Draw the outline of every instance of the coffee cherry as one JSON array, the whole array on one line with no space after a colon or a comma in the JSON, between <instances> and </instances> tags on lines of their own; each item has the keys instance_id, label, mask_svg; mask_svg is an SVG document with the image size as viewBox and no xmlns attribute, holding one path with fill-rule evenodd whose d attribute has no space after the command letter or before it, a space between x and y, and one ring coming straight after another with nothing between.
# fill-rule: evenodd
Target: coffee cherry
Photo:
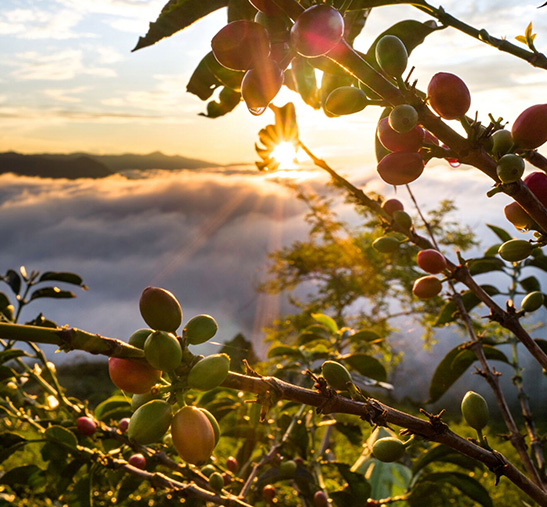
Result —
<instances>
[{"instance_id":1,"label":"coffee cherry","mask_svg":"<svg viewBox=\"0 0 547 507\"><path fill-rule=\"evenodd\" d=\"M130 456L128 460L128 463L133 466L140 469L145 469L146 465L146 459L143 454L139 453Z\"/></svg>"},{"instance_id":2,"label":"coffee cherry","mask_svg":"<svg viewBox=\"0 0 547 507\"><path fill-rule=\"evenodd\" d=\"M282 462L279 468L279 472L282 477L293 477L296 472L297 468L297 464L292 460L289 460Z\"/></svg>"},{"instance_id":3,"label":"coffee cherry","mask_svg":"<svg viewBox=\"0 0 547 507\"><path fill-rule=\"evenodd\" d=\"M154 394L149 392L142 394L134 394L131 398L131 410L134 411L138 409L138 408L146 403L155 399L159 399L162 397L158 394Z\"/></svg>"},{"instance_id":4,"label":"coffee cherry","mask_svg":"<svg viewBox=\"0 0 547 507\"><path fill-rule=\"evenodd\" d=\"M126 417L127 418L122 418L118 423L118 429L123 433L127 432L129 424L130 419Z\"/></svg>"},{"instance_id":5,"label":"coffee cherry","mask_svg":"<svg viewBox=\"0 0 547 507\"><path fill-rule=\"evenodd\" d=\"M247 71L244 76L241 85L241 94L249 110L262 112L274 98L281 88L284 79L283 72L275 61L271 59L265 59L255 67Z\"/></svg>"},{"instance_id":6,"label":"coffee cherry","mask_svg":"<svg viewBox=\"0 0 547 507\"><path fill-rule=\"evenodd\" d=\"M521 310L528 312L533 312L539 309L543 305L544 301L544 295L539 291L535 291L528 294L523 300L521 304Z\"/></svg>"},{"instance_id":7,"label":"coffee cherry","mask_svg":"<svg viewBox=\"0 0 547 507\"><path fill-rule=\"evenodd\" d=\"M418 252L417 257L417 263L420 268L426 272L432 274L436 274L440 273L447 268L447 262L445 258L441 253L436 250L432 249L426 249Z\"/></svg>"},{"instance_id":8,"label":"coffee cherry","mask_svg":"<svg viewBox=\"0 0 547 507\"><path fill-rule=\"evenodd\" d=\"M216 472L216 468L212 465L207 465L202 468L201 469L201 473L207 477L209 478L212 474Z\"/></svg>"},{"instance_id":9,"label":"coffee cherry","mask_svg":"<svg viewBox=\"0 0 547 507\"><path fill-rule=\"evenodd\" d=\"M233 473L237 472L239 465L238 467L238 462L236 458L232 456L229 456L226 460L226 467L229 471Z\"/></svg>"},{"instance_id":10,"label":"coffee cherry","mask_svg":"<svg viewBox=\"0 0 547 507\"><path fill-rule=\"evenodd\" d=\"M502 259L511 262L517 262L526 259L531 253L535 246L525 240L514 239L506 242L501 245L498 250L498 253Z\"/></svg>"},{"instance_id":11,"label":"coffee cherry","mask_svg":"<svg viewBox=\"0 0 547 507\"><path fill-rule=\"evenodd\" d=\"M376 59L382 71L386 73L389 76L396 77L400 77L407 67L408 61L408 53L405 45L399 38L393 35L384 35L378 42L376 45L375 52Z\"/></svg>"},{"instance_id":12,"label":"coffee cherry","mask_svg":"<svg viewBox=\"0 0 547 507\"><path fill-rule=\"evenodd\" d=\"M418 123L419 118L416 109L412 106L408 104L402 104L395 107L390 113L388 118L390 127L398 133L405 133L411 131Z\"/></svg>"},{"instance_id":13,"label":"coffee cherry","mask_svg":"<svg viewBox=\"0 0 547 507\"><path fill-rule=\"evenodd\" d=\"M272 17L276 16L280 16L285 13L277 6L273 0L249 0L250 3L260 12Z\"/></svg>"},{"instance_id":14,"label":"coffee cherry","mask_svg":"<svg viewBox=\"0 0 547 507\"><path fill-rule=\"evenodd\" d=\"M404 185L416 180L422 173L425 167L423 159L419 153L413 152L401 152L387 154L380 162L377 167L377 171L382 179L387 183L393 185Z\"/></svg>"},{"instance_id":15,"label":"coffee cherry","mask_svg":"<svg viewBox=\"0 0 547 507\"><path fill-rule=\"evenodd\" d=\"M316 492L315 493L313 498L314 506L315 507L329 507L329 504L328 497L325 492L324 492L320 490Z\"/></svg>"},{"instance_id":16,"label":"coffee cherry","mask_svg":"<svg viewBox=\"0 0 547 507\"><path fill-rule=\"evenodd\" d=\"M145 329L140 329L134 332L129 338L128 343L133 346L144 350L144 344L149 335L154 331L152 329L144 328Z\"/></svg>"},{"instance_id":17,"label":"coffee cherry","mask_svg":"<svg viewBox=\"0 0 547 507\"><path fill-rule=\"evenodd\" d=\"M221 474L224 482L224 486L226 487L230 485L232 482L232 475L226 472L225 472Z\"/></svg>"},{"instance_id":18,"label":"coffee cherry","mask_svg":"<svg viewBox=\"0 0 547 507\"><path fill-rule=\"evenodd\" d=\"M328 360L323 363L322 368L322 375L330 386L335 389L341 391L347 390L347 383L352 381L351 375L347 369L341 364L335 361Z\"/></svg>"},{"instance_id":19,"label":"coffee cherry","mask_svg":"<svg viewBox=\"0 0 547 507\"><path fill-rule=\"evenodd\" d=\"M209 477L209 484L212 490L217 492L221 492L224 487L224 479L222 475L218 472L214 471Z\"/></svg>"},{"instance_id":20,"label":"coffee cherry","mask_svg":"<svg viewBox=\"0 0 547 507\"><path fill-rule=\"evenodd\" d=\"M224 354L215 354L204 358L194 365L190 371L187 379L188 387L201 390L211 390L220 385L226 378L228 374L230 365L230 359L228 355Z\"/></svg>"},{"instance_id":21,"label":"coffee cherry","mask_svg":"<svg viewBox=\"0 0 547 507\"><path fill-rule=\"evenodd\" d=\"M393 253L399 249L400 244L399 240L394 237L390 236L384 236L379 238L378 238L372 243L372 247L377 251L384 254L389 254Z\"/></svg>"},{"instance_id":22,"label":"coffee cherry","mask_svg":"<svg viewBox=\"0 0 547 507\"><path fill-rule=\"evenodd\" d=\"M368 103L368 100L365 93L359 88L352 86L342 86L331 91L325 101L324 108L330 113L337 116L347 115L356 113L364 109Z\"/></svg>"},{"instance_id":23,"label":"coffee cherry","mask_svg":"<svg viewBox=\"0 0 547 507\"><path fill-rule=\"evenodd\" d=\"M442 283L437 277L433 276L425 276L415 280L412 291L414 295L420 299L429 299L434 297L438 295L442 290Z\"/></svg>"},{"instance_id":24,"label":"coffee cherry","mask_svg":"<svg viewBox=\"0 0 547 507\"><path fill-rule=\"evenodd\" d=\"M215 35L211 41L212 50L215 57L220 64L229 69L239 71L246 71L258 65L266 58L270 55L271 46L269 36L267 30L260 24L252 21L244 20L238 20L227 24Z\"/></svg>"},{"instance_id":25,"label":"coffee cherry","mask_svg":"<svg viewBox=\"0 0 547 507\"><path fill-rule=\"evenodd\" d=\"M144 348L145 358L151 366L159 370L166 371L170 371L174 370L180 365L182 358L182 349L180 344L175 335L162 331L153 331L146 340Z\"/></svg>"},{"instance_id":26,"label":"coffee cherry","mask_svg":"<svg viewBox=\"0 0 547 507\"><path fill-rule=\"evenodd\" d=\"M428 86L427 93L429 100L431 106L438 115L445 119L456 119L464 115L469 109L471 102L471 98L469 90L464 81L456 75L449 73L441 72L434 75Z\"/></svg>"},{"instance_id":27,"label":"coffee cherry","mask_svg":"<svg viewBox=\"0 0 547 507\"><path fill-rule=\"evenodd\" d=\"M506 154L501 157L497 164L496 171L499 178L502 183L512 183L518 181L523 175L525 167L525 163L523 158L514 154Z\"/></svg>"},{"instance_id":28,"label":"coffee cherry","mask_svg":"<svg viewBox=\"0 0 547 507\"><path fill-rule=\"evenodd\" d=\"M515 121L512 127L512 134L514 142L519 148L526 149L536 149L547 141L547 104L540 104L529 107L520 114Z\"/></svg>"},{"instance_id":29,"label":"coffee cherry","mask_svg":"<svg viewBox=\"0 0 547 507\"><path fill-rule=\"evenodd\" d=\"M212 316L203 314L204 315L198 315L190 319L187 323L184 329L184 334L188 343L193 345L197 345L206 342L214 336L218 330L218 325L216 321Z\"/></svg>"},{"instance_id":30,"label":"coffee cherry","mask_svg":"<svg viewBox=\"0 0 547 507\"><path fill-rule=\"evenodd\" d=\"M464 418L468 425L480 432L488 423L489 417L489 412L487 402L480 394L472 391L468 391L463 398L461 405L461 411Z\"/></svg>"},{"instance_id":31,"label":"coffee cherry","mask_svg":"<svg viewBox=\"0 0 547 507\"><path fill-rule=\"evenodd\" d=\"M395 211L393 214L393 218L395 223L405 230L409 230L412 226L412 219L409 214L404 211Z\"/></svg>"},{"instance_id":32,"label":"coffee cherry","mask_svg":"<svg viewBox=\"0 0 547 507\"><path fill-rule=\"evenodd\" d=\"M208 418L208 419L213 429L214 435L215 447L218 442L220 437L220 427L218 422L211 412L210 412L204 408L200 407L197 408Z\"/></svg>"},{"instance_id":33,"label":"coffee cherry","mask_svg":"<svg viewBox=\"0 0 547 507\"><path fill-rule=\"evenodd\" d=\"M388 150L395 152L403 151L410 152L417 152L421 147L424 140L425 132L423 128L417 125L405 133L399 133L392 128L389 123L389 118L382 118L379 122L377 132L378 138L383 146Z\"/></svg>"},{"instance_id":34,"label":"coffee cherry","mask_svg":"<svg viewBox=\"0 0 547 507\"><path fill-rule=\"evenodd\" d=\"M547 174L537 171L529 174L523 179L523 181L529 189L544 206L547 207Z\"/></svg>"},{"instance_id":35,"label":"coffee cherry","mask_svg":"<svg viewBox=\"0 0 547 507\"><path fill-rule=\"evenodd\" d=\"M294 48L300 55L313 58L326 54L338 44L342 38L344 33L344 21L342 15L334 8L326 4L318 4L310 7L299 15L291 29L290 36L291 43Z\"/></svg>"},{"instance_id":36,"label":"coffee cherry","mask_svg":"<svg viewBox=\"0 0 547 507\"><path fill-rule=\"evenodd\" d=\"M513 145L513 139L511 134L508 130L502 129L494 132L491 137L493 143L491 151L495 156L500 157L508 153Z\"/></svg>"},{"instance_id":37,"label":"coffee cherry","mask_svg":"<svg viewBox=\"0 0 547 507\"><path fill-rule=\"evenodd\" d=\"M97 423L92 419L86 416L82 416L77 419L76 423L76 427L79 433L85 436L91 436L96 432L97 428Z\"/></svg>"},{"instance_id":38,"label":"coffee cherry","mask_svg":"<svg viewBox=\"0 0 547 507\"><path fill-rule=\"evenodd\" d=\"M215 446L215 437L213 429L206 415L196 407L192 406L184 406L174 415L171 426L171 431L173 440L173 444L178 454L183 460L195 465L199 465L205 463L211 455Z\"/></svg>"},{"instance_id":39,"label":"coffee cherry","mask_svg":"<svg viewBox=\"0 0 547 507\"><path fill-rule=\"evenodd\" d=\"M109 372L109 376L116 387L131 394L143 394L149 392L152 387L158 382L161 376L161 371L155 369L144 361L111 357L108 362Z\"/></svg>"},{"instance_id":40,"label":"coffee cherry","mask_svg":"<svg viewBox=\"0 0 547 507\"><path fill-rule=\"evenodd\" d=\"M276 490L274 486L272 485L267 485L263 487L262 492L262 497L268 502L272 501L275 498L276 494Z\"/></svg>"},{"instance_id":41,"label":"coffee cherry","mask_svg":"<svg viewBox=\"0 0 547 507\"><path fill-rule=\"evenodd\" d=\"M171 405L165 401L161 400L152 400L138 408L133 414L130 419L128 430L128 437L139 444L145 445L160 441L169 428L172 417Z\"/></svg>"},{"instance_id":42,"label":"coffee cherry","mask_svg":"<svg viewBox=\"0 0 547 507\"><path fill-rule=\"evenodd\" d=\"M393 462L399 460L404 455L405 451L404 443L398 439L393 437L385 437L375 441L372 449L372 453L374 457L383 462Z\"/></svg>"},{"instance_id":43,"label":"coffee cherry","mask_svg":"<svg viewBox=\"0 0 547 507\"><path fill-rule=\"evenodd\" d=\"M175 332L182 322L182 310L178 301L172 293L164 289L155 287L146 287L142 293L139 303L140 312L145 321L152 329L170 332Z\"/></svg>"},{"instance_id":44,"label":"coffee cherry","mask_svg":"<svg viewBox=\"0 0 547 507\"><path fill-rule=\"evenodd\" d=\"M518 229L528 229L532 226L534 222L522 207L516 202L513 202L505 206L504 211L505 216L509 222L510 222Z\"/></svg>"},{"instance_id":45,"label":"coffee cherry","mask_svg":"<svg viewBox=\"0 0 547 507\"><path fill-rule=\"evenodd\" d=\"M404 211L404 205L399 200L395 199L389 199L385 201L384 201L381 206L384 211L389 215L392 216L395 211Z\"/></svg>"}]
</instances>

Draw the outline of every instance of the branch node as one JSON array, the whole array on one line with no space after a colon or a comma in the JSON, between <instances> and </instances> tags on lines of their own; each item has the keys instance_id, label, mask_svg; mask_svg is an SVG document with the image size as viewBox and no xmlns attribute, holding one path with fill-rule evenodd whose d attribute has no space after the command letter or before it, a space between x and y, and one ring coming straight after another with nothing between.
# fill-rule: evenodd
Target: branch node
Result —
<instances>
[{"instance_id":1,"label":"branch node","mask_svg":"<svg viewBox=\"0 0 547 507\"><path fill-rule=\"evenodd\" d=\"M448 429L448 425L442 421L442 417L446 409L442 409L438 414L433 414L428 412L424 409L420 407L420 413L424 414L429 420L431 426L434 432L438 434L444 433Z\"/></svg>"}]
</instances>

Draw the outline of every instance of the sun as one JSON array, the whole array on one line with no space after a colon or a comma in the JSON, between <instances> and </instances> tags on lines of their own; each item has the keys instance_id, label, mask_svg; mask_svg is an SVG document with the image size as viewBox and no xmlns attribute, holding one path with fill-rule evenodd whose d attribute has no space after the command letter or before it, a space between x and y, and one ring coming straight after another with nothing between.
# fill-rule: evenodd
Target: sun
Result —
<instances>
[{"instance_id":1,"label":"sun","mask_svg":"<svg viewBox=\"0 0 547 507\"><path fill-rule=\"evenodd\" d=\"M281 142L273 149L271 153L271 157L275 159L279 164L279 169L292 169L296 168L297 164L297 149L293 143L289 142Z\"/></svg>"}]
</instances>

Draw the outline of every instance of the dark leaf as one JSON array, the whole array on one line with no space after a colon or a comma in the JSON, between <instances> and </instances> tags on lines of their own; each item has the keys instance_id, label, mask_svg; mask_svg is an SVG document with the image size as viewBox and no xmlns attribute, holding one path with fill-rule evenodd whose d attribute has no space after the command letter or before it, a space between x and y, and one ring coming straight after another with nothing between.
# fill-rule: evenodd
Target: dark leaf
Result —
<instances>
[{"instance_id":1,"label":"dark leaf","mask_svg":"<svg viewBox=\"0 0 547 507\"><path fill-rule=\"evenodd\" d=\"M332 462L325 466L335 468L346 482L347 486L331 495L337 506L362 505L362 498L369 498L371 493L371 487L369 483L365 478L363 474L352 472L349 464L338 462Z\"/></svg>"},{"instance_id":2,"label":"dark leaf","mask_svg":"<svg viewBox=\"0 0 547 507\"><path fill-rule=\"evenodd\" d=\"M492 507L493 505L487 490L475 479L465 474L454 472L440 472L426 475L427 480L435 483L440 482L446 482L453 486L470 498L484 507Z\"/></svg>"},{"instance_id":3,"label":"dark leaf","mask_svg":"<svg viewBox=\"0 0 547 507\"><path fill-rule=\"evenodd\" d=\"M65 291L60 289L56 287L48 287L36 290L30 295L29 302L39 298L48 298L63 299L74 298L76 297L74 293L70 291Z\"/></svg>"},{"instance_id":4,"label":"dark leaf","mask_svg":"<svg viewBox=\"0 0 547 507\"><path fill-rule=\"evenodd\" d=\"M0 382L8 379L11 378L15 377L16 374L14 370L5 366L0 366Z\"/></svg>"},{"instance_id":5,"label":"dark leaf","mask_svg":"<svg viewBox=\"0 0 547 507\"><path fill-rule=\"evenodd\" d=\"M59 471L56 470L57 482L56 487L58 492L65 492L68 487L72 482L76 474L85 463L85 461L78 459L76 459L70 462ZM55 467L59 466L55 463L51 464Z\"/></svg>"},{"instance_id":6,"label":"dark leaf","mask_svg":"<svg viewBox=\"0 0 547 507\"><path fill-rule=\"evenodd\" d=\"M26 465L24 466L16 467L5 473L0 479L0 484L4 484L12 486L15 485L28 485L30 481L28 480L35 474L41 474L42 470L35 465Z\"/></svg>"},{"instance_id":7,"label":"dark leaf","mask_svg":"<svg viewBox=\"0 0 547 507\"><path fill-rule=\"evenodd\" d=\"M543 350L543 352L547 354L547 340L545 339L534 339L534 340L539 347Z\"/></svg>"},{"instance_id":8,"label":"dark leaf","mask_svg":"<svg viewBox=\"0 0 547 507\"><path fill-rule=\"evenodd\" d=\"M229 0L228 5L227 14L228 22L239 20L254 20L257 11L248 0Z\"/></svg>"},{"instance_id":9,"label":"dark leaf","mask_svg":"<svg viewBox=\"0 0 547 507\"><path fill-rule=\"evenodd\" d=\"M317 85L314 66L313 68L305 57L296 56L292 61L290 69L285 72L293 78L287 80L286 83L289 88L300 94L305 103L309 105L315 109L319 109L321 105L319 99L319 92Z\"/></svg>"},{"instance_id":10,"label":"dark leaf","mask_svg":"<svg viewBox=\"0 0 547 507\"><path fill-rule=\"evenodd\" d=\"M519 283L524 290L528 293L541 290L541 286L539 282L536 277L531 276L526 278L519 281Z\"/></svg>"},{"instance_id":11,"label":"dark leaf","mask_svg":"<svg viewBox=\"0 0 547 507\"><path fill-rule=\"evenodd\" d=\"M135 51L154 44L164 38L170 36L220 8L227 6L228 0L171 0L165 5L156 21L149 24L149 29L147 33L144 37L140 37L136 46L132 51Z\"/></svg>"},{"instance_id":12,"label":"dark leaf","mask_svg":"<svg viewBox=\"0 0 547 507\"><path fill-rule=\"evenodd\" d=\"M7 306L11 305L11 303L8 297L2 292L0 292L0 310L2 310L6 308Z\"/></svg>"},{"instance_id":13,"label":"dark leaf","mask_svg":"<svg viewBox=\"0 0 547 507\"><path fill-rule=\"evenodd\" d=\"M384 340L380 335L373 331L369 330L360 330L355 333L349 336L349 339L355 344L377 342Z\"/></svg>"},{"instance_id":14,"label":"dark leaf","mask_svg":"<svg viewBox=\"0 0 547 507\"><path fill-rule=\"evenodd\" d=\"M505 242L510 240L513 239L511 235L508 232L501 228L497 226L491 224L487 224L487 225L497 236L501 241Z\"/></svg>"},{"instance_id":15,"label":"dark leaf","mask_svg":"<svg viewBox=\"0 0 547 507\"><path fill-rule=\"evenodd\" d=\"M493 257L487 257L479 259L474 259L470 260L467 264L470 274L473 276L484 273L495 271L503 271L505 264L501 259Z\"/></svg>"},{"instance_id":16,"label":"dark leaf","mask_svg":"<svg viewBox=\"0 0 547 507\"><path fill-rule=\"evenodd\" d=\"M293 357L301 359L303 358L302 352L298 348L285 345L281 345L277 346L270 348L267 354L267 358L280 357Z\"/></svg>"},{"instance_id":17,"label":"dark leaf","mask_svg":"<svg viewBox=\"0 0 547 507\"><path fill-rule=\"evenodd\" d=\"M22 281L20 275L14 270L11 269L6 272L6 274L3 278L6 283L10 286L13 292L17 295L19 295L21 288Z\"/></svg>"},{"instance_id":18,"label":"dark leaf","mask_svg":"<svg viewBox=\"0 0 547 507\"><path fill-rule=\"evenodd\" d=\"M440 399L444 394L477 359L475 354L471 350L462 348L459 346L450 351L441 361L434 372L430 385L429 394L430 398L428 403L433 403ZM487 359L501 361L510 364L504 353L493 347L488 345L483 345L483 350Z\"/></svg>"},{"instance_id":19,"label":"dark leaf","mask_svg":"<svg viewBox=\"0 0 547 507\"><path fill-rule=\"evenodd\" d=\"M125 396L115 395L101 402L96 408L94 414L98 421L109 422L111 419L118 420L122 418L131 416L131 408L130 401Z\"/></svg>"},{"instance_id":20,"label":"dark leaf","mask_svg":"<svg viewBox=\"0 0 547 507\"><path fill-rule=\"evenodd\" d=\"M239 91L241 86L241 82L245 74L245 72L236 71L225 68L217 61L212 52L210 52L205 56L203 60L210 71L223 85L235 91Z\"/></svg>"},{"instance_id":21,"label":"dark leaf","mask_svg":"<svg viewBox=\"0 0 547 507\"><path fill-rule=\"evenodd\" d=\"M542 270L547 272L547 256L540 256L536 257L531 257L527 259L523 262L525 266L528 266L535 267Z\"/></svg>"},{"instance_id":22,"label":"dark leaf","mask_svg":"<svg viewBox=\"0 0 547 507\"><path fill-rule=\"evenodd\" d=\"M187 85L187 92L191 93L197 96L202 100L206 100L211 97L215 89L221 85L221 83L211 70L208 62L210 53L200 61L200 62L194 71Z\"/></svg>"},{"instance_id":23,"label":"dark leaf","mask_svg":"<svg viewBox=\"0 0 547 507\"><path fill-rule=\"evenodd\" d=\"M210 118L216 118L224 115L232 111L241 101L241 94L229 88L224 87L219 94L218 101L212 101L207 104L207 113L199 113L200 116L204 116Z\"/></svg>"},{"instance_id":24,"label":"dark leaf","mask_svg":"<svg viewBox=\"0 0 547 507\"><path fill-rule=\"evenodd\" d=\"M366 376L378 381L383 382L387 381L387 372L385 368L379 360L371 356L360 353L348 355L340 357L351 369L354 369L362 375Z\"/></svg>"},{"instance_id":25,"label":"dark leaf","mask_svg":"<svg viewBox=\"0 0 547 507\"><path fill-rule=\"evenodd\" d=\"M334 427L337 431L344 435L347 438L351 445L358 447L362 445L362 432L360 426L356 424L342 423L344 422L337 421Z\"/></svg>"},{"instance_id":26,"label":"dark leaf","mask_svg":"<svg viewBox=\"0 0 547 507\"><path fill-rule=\"evenodd\" d=\"M76 435L72 432L65 428L57 425L53 425L48 428L45 433L46 440L49 442L59 444L65 448L69 448L76 449L78 442Z\"/></svg>"},{"instance_id":27,"label":"dark leaf","mask_svg":"<svg viewBox=\"0 0 547 507\"><path fill-rule=\"evenodd\" d=\"M444 462L453 463L468 469L471 470L481 466L479 462L461 454L454 450L442 444L435 444L426 452L422 453L418 459L414 461L412 469L414 475L431 463L436 462Z\"/></svg>"},{"instance_id":28,"label":"dark leaf","mask_svg":"<svg viewBox=\"0 0 547 507\"><path fill-rule=\"evenodd\" d=\"M123 505L123 502L128 499L128 497L138 489L142 481L141 479L135 476L131 475L126 475L121 482L117 492L116 499L116 504Z\"/></svg>"},{"instance_id":29,"label":"dark leaf","mask_svg":"<svg viewBox=\"0 0 547 507\"><path fill-rule=\"evenodd\" d=\"M73 273L67 272L44 272L38 280L38 282L51 281L55 281L62 282L79 286L86 290L88 289L83 283L82 278L78 275Z\"/></svg>"},{"instance_id":30,"label":"dark leaf","mask_svg":"<svg viewBox=\"0 0 547 507\"><path fill-rule=\"evenodd\" d=\"M8 431L0 433L0 448L9 447L26 441L26 438L19 434L14 432L9 432Z\"/></svg>"},{"instance_id":31,"label":"dark leaf","mask_svg":"<svg viewBox=\"0 0 547 507\"><path fill-rule=\"evenodd\" d=\"M0 352L0 364L2 364L19 357L31 357L30 355L23 351L18 349L11 349Z\"/></svg>"}]
</instances>

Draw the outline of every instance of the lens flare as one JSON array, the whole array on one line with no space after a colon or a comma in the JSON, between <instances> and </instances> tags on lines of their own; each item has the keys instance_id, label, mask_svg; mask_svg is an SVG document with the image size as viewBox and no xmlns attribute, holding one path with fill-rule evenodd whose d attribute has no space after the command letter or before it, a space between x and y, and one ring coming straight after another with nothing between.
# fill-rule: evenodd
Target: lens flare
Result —
<instances>
[{"instance_id":1,"label":"lens flare","mask_svg":"<svg viewBox=\"0 0 547 507\"><path fill-rule=\"evenodd\" d=\"M279 169L292 169L296 168L297 162L297 149L293 143L289 142L280 142L272 151L271 156L280 164Z\"/></svg>"}]
</instances>

